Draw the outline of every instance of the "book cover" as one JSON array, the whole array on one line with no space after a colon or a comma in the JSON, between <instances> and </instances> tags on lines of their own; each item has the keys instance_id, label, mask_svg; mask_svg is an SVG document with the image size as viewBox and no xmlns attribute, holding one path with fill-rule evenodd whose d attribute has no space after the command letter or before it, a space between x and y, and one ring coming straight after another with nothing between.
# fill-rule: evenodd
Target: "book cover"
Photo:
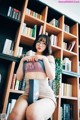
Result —
<instances>
[{"instance_id":1,"label":"book cover","mask_svg":"<svg viewBox=\"0 0 80 120\"><path fill-rule=\"evenodd\" d=\"M29 82L29 90L28 103L30 104L34 102L38 99L39 95L39 80L30 79Z\"/></svg>"}]
</instances>

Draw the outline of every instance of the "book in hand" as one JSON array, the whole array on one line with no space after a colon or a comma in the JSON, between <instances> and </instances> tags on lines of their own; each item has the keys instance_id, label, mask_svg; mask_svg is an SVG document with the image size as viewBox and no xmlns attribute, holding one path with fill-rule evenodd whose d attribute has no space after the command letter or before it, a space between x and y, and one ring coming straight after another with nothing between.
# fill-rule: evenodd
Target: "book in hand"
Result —
<instances>
[{"instance_id":1,"label":"book in hand","mask_svg":"<svg viewBox=\"0 0 80 120\"><path fill-rule=\"evenodd\" d=\"M67 50L72 51L75 45L75 41L71 41L73 42L69 42Z\"/></svg>"},{"instance_id":2,"label":"book in hand","mask_svg":"<svg viewBox=\"0 0 80 120\"><path fill-rule=\"evenodd\" d=\"M37 100L38 100L39 96L39 80L30 79L29 82L29 91L28 100L28 104L31 104Z\"/></svg>"}]
</instances>

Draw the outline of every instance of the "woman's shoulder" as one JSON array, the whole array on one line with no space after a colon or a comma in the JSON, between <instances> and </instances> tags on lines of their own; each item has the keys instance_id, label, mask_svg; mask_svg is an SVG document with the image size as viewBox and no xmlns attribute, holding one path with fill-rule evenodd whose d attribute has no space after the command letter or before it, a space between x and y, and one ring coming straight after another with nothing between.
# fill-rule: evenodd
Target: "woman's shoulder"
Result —
<instances>
[{"instance_id":1,"label":"woman's shoulder","mask_svg":"<svg viewBox=\"0 0 80 120\"><path fill-rule=\"evenodd\" d=\"M55 59L53 55L48 55L47 57L50 63L56 64L55 63Z\"/></svg>"},{"instance_id":2,"label":"woman's shoulder","mask_svg":"<svg viewBox=\"0 0 80 120\"><path fill-rule=\"evenodd\" d=\"M53 55L49 55L47 56L48 60L55 60L55 59Z\"/></svg>"}]
</instances>

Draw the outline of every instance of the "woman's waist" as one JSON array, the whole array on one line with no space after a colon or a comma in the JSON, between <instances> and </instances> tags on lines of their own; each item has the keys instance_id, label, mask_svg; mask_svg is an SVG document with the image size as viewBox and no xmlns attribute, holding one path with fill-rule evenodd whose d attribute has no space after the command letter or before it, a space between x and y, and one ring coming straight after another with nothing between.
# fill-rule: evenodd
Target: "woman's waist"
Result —
<instances>
[{"instance_id":1,"label":"woman's waist","mask_svg":"<svg viewBox=\"0 0 80 120\"><path fill-rule=\"evenodd\" d=\"M27 80L31 79L35 79L42 80L40 79L44 80L48 78L47 77L45 73L41 72L27 72L26 74L25 72L25 77Z\"/></svg>"}]
</instances>

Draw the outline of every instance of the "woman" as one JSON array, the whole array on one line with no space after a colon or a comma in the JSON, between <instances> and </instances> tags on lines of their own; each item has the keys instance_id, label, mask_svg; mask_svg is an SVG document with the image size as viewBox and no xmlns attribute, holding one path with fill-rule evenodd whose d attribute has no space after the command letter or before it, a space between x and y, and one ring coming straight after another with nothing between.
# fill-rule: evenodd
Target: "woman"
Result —
<instances>
[{"instance_id":1,"label":"woman","mask_svg":"<svg viewBox=\"0 0 80 120\"><path fill-rule=\"evenodd\" d=\"M21 59L17 72L17 78L18 80L22 80L24 76L24 72L25 69L25 77L27 85L26 88L25 93L19 97L10 115L9 116L8 120L47 120L53 113L55 109L56 105L56 101L55 96L52 89L51 88L48 84L48 79L51 80L53 80L55 77L55 64L54 57L50 55L51 53L51 46L49 37L43 34L41 35L39 35L34 42L33 47L33 51L35 51L35 55L31 56L26 56ZM40 86L39 91L39 97L40 99L28 106L27 97L28 99L29 85L29 80L31 79L38 79L39 81ZM25 66L24 70L23 71L23 65L26 60L27 62Z\"/></svg>"}]
</instances>

